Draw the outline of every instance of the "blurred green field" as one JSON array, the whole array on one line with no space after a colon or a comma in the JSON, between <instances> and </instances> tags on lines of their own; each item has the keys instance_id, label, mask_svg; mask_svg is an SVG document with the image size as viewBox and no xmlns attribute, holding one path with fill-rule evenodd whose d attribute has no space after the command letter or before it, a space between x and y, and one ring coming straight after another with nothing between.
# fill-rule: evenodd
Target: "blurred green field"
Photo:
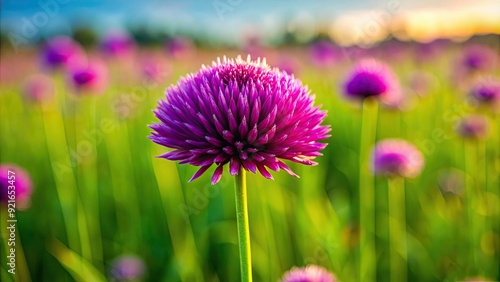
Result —
<instances>
[{"instance_id":1,"label":"blurred green field","mask_svg":"<svg viewBox=\"0 0 500 282\"><path fill-rule=\"evenodd\" d=\"M2 63L9 68L21 68L11 80L2 80L0 100L0 163L15 163L30 172L34 185L31 207L25 211L18 211L18 254L16 279L7 272L5 248L2 244L2 281L91 281L108 280L111 260L123 254L134 254L144 259L147 266L146 281L239 281L239 269L233 179L226 170L220 183L212 187L208 173L192 183L187 182L197 168L155 158L167 150L146 139L151 130L146 126L156 121L151 111L162 96L165 88L189 72L195 72L203 64L209 64L219 56L233 56L241 52L231 50L200 50L187 58L162 60L159 64L170 71L166 79L154 85L134 76L134 67L122 62L109 62L112 78L110 88L101 96L76 96L67 88L62 73L55 73L56 89L55 100L41 104L25 102L20 90L27 73L36 72L37 62L34 52L2 53ZM460 281L470 277L483 277L500 281L500 138L498 114L466 101L466 91L450 80L454 60L460 51L459 47L448 47L441 57L428 62L416 62L409 52L398 59L383 58L396 72L411 101L406 110L398 111L369 105L379 116L373 121L376 140L397 137L413 142L423 153L426 164L421 176L404 182L406 217L408 281ZM255 281L277 281L290 267L316 264L332 270L342 282L360 281L360 229L360 198L368 191L359 182L360 163L367 168L369 160L360 155L360 141L371 149L372 141L361 139L361 108L341 98L341 81L357 59L347 57L332 67L321 69L310 64L304 49L266 50L269 64L276 66L282 56L294 57L300 66L295 74L316 96L316 103L329 112L325 124L331 125L333 131L317 167L290 165L302 178L296 179L283 172L273 173L276 181L269 181L258 175L248 174L248 183L253 272ZM377 281L389 281L390 254L388 185L386 179L376 177L374 183L376 261L370 262L376 270ZM478 112L487 115L492 127L487 139L478 141L462 140L454 130L459 117ZM417 95L407 84L414 71L426 72L435 78L424 95ZM5 214L2 210L2 239L7 237ZM157 54L159 50L140 50ZM500 75L498 66L494 75Z\"/></svg>"}]
</instances>

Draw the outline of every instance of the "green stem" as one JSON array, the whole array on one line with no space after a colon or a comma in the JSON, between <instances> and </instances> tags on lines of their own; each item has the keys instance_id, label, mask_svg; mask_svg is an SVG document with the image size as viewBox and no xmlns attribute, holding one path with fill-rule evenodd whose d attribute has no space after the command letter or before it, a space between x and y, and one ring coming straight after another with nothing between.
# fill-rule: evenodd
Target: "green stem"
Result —
<instances>
[{"instance_id":1,"label":"green stem","mask_svg":"<svg viewBox=\"0 0 500 282\"><path fill-rule=\"evenodd\" d=\"M407 245L406 226L404 178L389 178L388 183L389 230L390 258L390 281L395 282L402 282L407 281Z\"/></svg>"},{"instance_id":2,"label":"green stem","mask_svg":"<svg viewBox=\"0 0 500 282\"><path fill-rule=\"evenodd\" d=\"M248 213L247 194L246 175L246 171L240 168L238 173L235 178L235 193L236 205L237 221L238 237L240 257L241 279L242 282L248 282L252 281L251 256L250 238L249 227Z\"/></svg>"},{"instance_id":3,"label":"green stem","mask_svg":"<svg viewBox=\"0 0 500 282\"><path fill-rule=\"evenodd\" d=\"M376 138L376 133L378 106L376 102L366 98L363 102L361 126L360 146L359 155L359 189L360 211L360 230L361 228L359 253L360 261L360 276L358 280L366 282L376 281L376 261L375 238L375 196L373 175L369 171L369 155Z\"/></svg>"},{"instance_id":4,"label":"green stem","mask_svg":"<svg viewBox=\"0 0 500 282\"><path fill-rule=\"evenodd\" d=\"M478 160L477 143L478 141L467 142L467 139L464 143L464 150L465 164L464 169L466 177L465 186L468 225L469 233L469 266L468 270L474 272L478 271L479 260L480 256L480 237L482 226L482 218L478 213L480 194L479 188L481 183L479 182L480 174L485 173L477 170L480 165L480 161Z\"/></svg>"}]
</instances>

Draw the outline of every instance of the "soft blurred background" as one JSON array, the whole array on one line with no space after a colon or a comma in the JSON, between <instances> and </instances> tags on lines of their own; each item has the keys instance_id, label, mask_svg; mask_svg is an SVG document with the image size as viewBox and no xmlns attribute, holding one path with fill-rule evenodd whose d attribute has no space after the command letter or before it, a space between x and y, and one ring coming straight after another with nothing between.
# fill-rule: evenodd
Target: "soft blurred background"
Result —
<instances>
[{"instance_id":1,"label":"soft blurred background","mask_svg":"<svg viewBox=\"0 0 500 282\"><path fill-rule=\"evenodd\" d=\"M500 136L499 127L500 97L500 2L496 0L470 1L391 1L370 0L356 1L253 1L237 0L191 1L1 0L0 107L0 165L12 164L29 175L32 191L17 210L16 276L7 272L7 211L2 199L2 232L1 281L239 281L239 270L233 180L226 172L219 184L212 186L208 175L188 184L196 168L154 157L167 151L148 140L149 124L156 121L151 111L168 86L222 56L265 57L270 65L294 74L316 94L316 103L329 112L325 123L332 126L331 136L317 167L291 166L302 178L296 179L283 172L274 173L274 182L257 175L249 174L249 207L254 281L278 281L290 267L317 264L335 273L341 282L360 281L360 269L374 268L377 281L389 281L391 246L388 183L384 177L374 177L375 218L374 243L376 259L365 266L360 247L360 200L367 190L360 182L360 170L370 162L361 152L371 149L373 142L362 140L362 111L359 103L343 99L343 84L349 71L360 59L370 57L386 63L396 73L404 99L396 105L376 108L375 139L402 138L414 144L423 154L426 166L420 175L403 183L407 256L402 253L408 281L462 281L473 278L500 281ZM486 99L479 88L492 88Z\"/></svg>"}]
</instances>

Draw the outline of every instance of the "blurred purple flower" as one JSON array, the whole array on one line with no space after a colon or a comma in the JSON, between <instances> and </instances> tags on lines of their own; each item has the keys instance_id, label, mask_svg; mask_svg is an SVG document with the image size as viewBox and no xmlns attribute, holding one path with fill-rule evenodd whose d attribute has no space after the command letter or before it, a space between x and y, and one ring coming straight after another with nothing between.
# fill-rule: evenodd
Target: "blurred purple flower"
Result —
<instances>
[{"instance_id":1,"label":"blurred purple flower","mask_svg":"<svg viewBox=\"0 0 500 282\"><path fill-rule=\"evenodd\" d=\"M112 31L105 36L100 43L100 47L103 53L108 56L116 58L121 58L126 57L131 55L135 47L135 43L133 39L130 35L125 32L119 31Z\"/></svg>"},{"instance_id":2,"label":"blurred purple flower","mask_svg":"<svg viewBox=\"0 0 500 282\"><path fill-rule=\"evenodd\" d=\"M281 282L335 282L337 281L334 275L330 273L325 269L319 266L313 265L307 265L309 266L298 268L294 267L283 275Z\"/></svg>"},{"instance_id":3,"label":"blurred purple flower","mask_svg":"<svg viewBox=\"0 0 500 282\"><path fill-rule=\"evenodd\" d=\"M329 126L320 125L327 114L313 105L314 99L310 92L301 82L290 75L277 69L272 69L263 61L244 60L239 58L218 60L211 66L203 66L198 73L189 75L181 80L176 86L172 86L166 90L166 99L159 102L158 108L153 112L161 122L150 126L154 131L149 138L154 142L174 150L159 157L171 160L180 160L181 164L189 164L202 167L194 174L190 181L199 177L214 163L217 167L212 177L212 184L218 183L221 178L224 165L229 164L230 175L236 175L241 167L254 173L258 170L265 178L272 179L272 175L267 171L266 167L274 171L285 170L291 175L296 176L287 165L279 159L285 159L308 165L317 165L311 159L321 155L320 151L328 145L317 141L328 138Z\"/></svg>"},{"instance_id":4,"label":"blurred purple flower","mask_svg":"<svg viewBox=\"0 0 500 282\"><path fill-rule=\"evenodd\" d=\"M469 71L487 71L491 69L494 65L495 60L497 56L493 50L485 45L474 44L466 47L463 51L461 61L462 67Z\"/></svg>"},{"instance_id":5,"label":"blurred purple flower","mask_svg":"<svg viewBox=\"0 0 500 282\"><path fill-rule=\"evenodd\" d=\"M312 60L313 64L319 67L326 67L331 65L337 61L339 56L336 48L334 44L329 41L325 40L321 40L313 43L310 45L309 50L310 56Z\"/></svg>"},{"instance_id":6,"label":"blurred purple flower","mask_svg":"<svg viewBox=\"0 0 500 282\"><path fill-rule=\"evenodd\" d=\"M139 257L130 255L126 255L116 258L112 263L110 273L112 278L118 281L124 281L137 280L143 278L145 274L146 268L145 264Z\"/></svg>"},{"instance_id":7,"label":"blurred purple flower","mask_svg":"<svg viewBox=\"0 0 500 282\"><path fill-rule=\"evenodd\" d=\"M471 95L482 104L490 105L494 108L500 108L500 80L488 80L477 83L472 87L471 91Z\"/></svg>"},{"instance_id":8,"label":"blurred purple flower","mask_svg":"<svg viewBox=\"0 0 500 282\"><path fill-rule=\"evenodd\" d=\"M474 114L475 115L470 115L463 118L459 123L457 129L457 133L461 136L465 138L472 139L482 139L486 137L488 133L489 125L489 121L485 116Z\"/></svg>"},{"instance_id":9,"label":"blurred purple flower","mask_svg":"<svg viewBox=\"0 0 500 282\"><path fill-rule=\"evenodd\" d=\"M371 170L375 175L388 176L399 176L407 178L412 178L419 175L424 165L424 159L421 153L415 146L404 140L400 139L387 139L379 142L374 146L371 157Z\"/></svg>"},{"instance_id":10,"label":"blurred purple flower","mask_svg":"<svg viewBox=\"0 0 500 282\"><path fill-rule=\"evenodd\" d=\"M182 57L189 53L193 48L193 44L192 43L189 39L182 37L174 37L166 41L166 49L169 55L176 58Z\"/></svg>"},{"instance_id":11,"label":"blurred purple flower","mask_svg":"<svg viewBox=\"0 0 500 282\"><path fill-rule=\"evenodd\" d=\"M29 77L25 82L23 89L23 93L25 97L29 100L36 102L43 102L51 99L54 95L55 88L54 83L51 77L41 74L36 74Z\"/></svg>"},{"instance_id":12,"label":"blurred purple flower","mask_svg":"<svg viewBox=\"0 0 500 282\"><path fill-rule=\"evenodd\" d=\"M29 174L25 170L18 166L13 164L0 164L0 203L5 206L9 200L15 200L16 209L21 210L27 209L30 205L31 201L32 187L32 183ZM12 186L16 187L13 190L8 188ZM9 171L14 172L10 174ZM11 177L9 180L9 175Z\"/></svg>"},{"instance_id":13,"label":"blurred purple flower","mask_svg":"<svg viewBox=\"0 0 500 282\"><path fill-rule=\"evenodd\" d=\"M396 76L388 66L383 63L373 59L364 59L355 65L354 69L350 72L344 84L344 95L349 99L356 99L361 100L368 97L375 97L387 106L396 107L402 103L402 96L399 83Z\"/></svg>"},{"instance_id":14,"label":"blurred purple flower","mask_svg":"<svg viewBox=\"0 0 500 282\"><path fill-rule=\"evenodd\" d=\"M47 41L41 52L41 56L42 64L47 67L51 69L62 68L68 68L73 66L76 64L82 64L85 60L85 54L83 50L79 44L68 37L62 36L58 37L54 37Z\"/></svg>"},{"instance_id":15,"label":"blurred purple flower","mask_svg":"<svg viewBox=\"0 0 500 282\"><path fill-rule=\"evenodd\" d=\"M100 94L105 91L108 85L108 71L106 65L102 62L98 60L90 60L87 64L83 64L73 67L69 71L69 81L75 91L79 94Z\"/></svg>"}]
</instances>

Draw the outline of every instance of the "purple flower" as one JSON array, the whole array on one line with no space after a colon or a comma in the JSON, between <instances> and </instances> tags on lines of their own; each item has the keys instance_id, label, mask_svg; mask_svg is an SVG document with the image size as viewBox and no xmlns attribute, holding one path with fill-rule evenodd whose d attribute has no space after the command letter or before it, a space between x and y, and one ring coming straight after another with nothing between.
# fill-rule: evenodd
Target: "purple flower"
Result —
<instances>
[{"instance_id":1,"label":"purple flower","mask_svg":"<svg viewBox=\"0 0 500 282\"><path fill-rule=\"evenodd\" d=\"M217 167L212 177L212 184L217 183L221 178L224 164L229 164L230 175L236 175L241 168L254 172L259 171L265 178L272 179L271 175L266 168L276 171L283 169L292 175L296 176L287 165L279 159L284 159L307 165L317 165L312 161L327 144L317 142L328 137L329 127L320 125L327 114L313 105L314 99L310 92L301 82L290 75L277 69L272 69L263 61L244 60L239 58L219 60L209 67L203 66L199 72L183 78L176 86L172 86L166 90L166 99L159 102L158 108L153 112L161 122L150 126L154 131L149 138L154 142L174 150L159 157L171 160L179 160L181 164L189 164L202 167L194 175L190 181L199 177L214 163Z\"/></svg>"},{"instance_id":2,"label":"purple flower","mask_svg":"<svg viewBox=\"0 0 500 282\"><path fill-rule=\"evenodd\" d=\"M485 116L479 115L470 115L463 118L459 123L457 129L457 133L461 136L465 138L472 139L482 139L486 137L488 133L489 125L489 121Z\"/></svg>"},{"instance_id":3,"label":"purple flower","mask_svg":"<svg viewBox=\"0 0 500 282\"><path fill-rule=\"evenodd\" d=\"M116 259L112 263L110 273L113 278L118 281L127 281L141 279L145 275L146 267L144 263L139 257L130 255L125 255L127 256L122 256Z\"/></svg>"},{"instance_id":4,"label":"purple flower","mask_svg":"<svg viewBox=\"0 0 500 282\"><path fill-rule=\"evenodd\" d=\"M106 90L108 83L108 71L104 63L98 60L92 60L86 64L82 64L74 67L69 70L69 82L77 93L101 94L102 92Z\"/></svg>"},{"instance_id":5,"label":"purple flower","mask_svg":"<svg viewBox=\"0 0 500 282\"><path fill-rule=\"evenodd\" d=\"M313 64L320 67L325 67L330 65L339 60L336 48L330 41L322 40L323 41L313 42L309 48L309 51Z\"/></svg>"},{"instance_id":6,"label":"purple flower","mask_svg":"<svg viewBox=\"0 0 500 282\"><path fill-rule=\"evenodd\" d=\"M471 71L487 71L491 69L494 65L497 56L494 51L490 48L483 45L476 44L467 46L463 51L462 56L460 61L462 65L466 70Z\"/></svg>"},{"instance_id":7,"label":"purple flower","mask_svg":"<svg viewBox=\"0 0 500 282\"><path fill-rule=\"evenodd\" d=\"M419 175L424 165L424 158L418 149L407 141L400 139L387 139L377 143L374 147L371 157L371 170L375 175L390 176L399 176L407 178L412 178Z\"/></svg>"},{"instance_id":8,"label":"purple flower","mask_svg":"<svg viewBox=\"0 0 500 282\"><path fill-rule=\"evenodd\" d=\"M28 208L30 204L31 200L32 188L32 183L29 174L23 169L16 165L10 164L0 164L0 204L5 205L10 201L8 200L15 201L16 209L22 210Z\"/></svg>"},{"instance_id":9,"label":"purple flower","mask_svg":"<svg viewBox=\"0 0 500 282\"><path fill-rule=\"evenodd\" d=\"M82 63L85 59L85 54L83 50L79 44L68 37L62 36L60 37L55 37L49 40L45 45L42 50L41 55L42 64L47 67L51 69L72 67L73 65Z\"/></svg>"},{"instance_id":10,"label":"purple flower","mask_svg":"<svg viewBox=\"0 0 500 282\"><path fill-rule=\"evenodd\" d=\"M102 40L100 46L103 53L109 56L118 58L125 57L129 56L135 48L135 44L133 39L125 32L113 31L105 36Z\"/></svg>"},{"instance_id":11,"label":"purple flower","mask_svg":"<svg viewBox=\"0 0 500 282\"><path fill-rule=\"evenodd\" d=\"M473 86L471 91L471 95L482 104L490 105L496 108L500 106L500 81L496 80L487 80L489 81L484 81Z\"/></svg>"},{"instance_id":12,"label":"purple flower","mask_svg":"<svg viewBox=\"0 0 500 282\"><path fill-rule=\"evenodd\" d=\"M48 100L52 98L54 94L55 88L52 78L42 74L37 74L29 77L26 81L23 88L23 92L26 98L32 101L37 102L43 102Z\"/></svg>"},{"instance_id":13,"label":"purple flower","mask_svg":"<svg viewBox=\"0 0 500 282\"><path fill-rule=\"evenodd\" d=\"M390 68L386 65L374 59L365 59L360 61L349 74L344 84L344 95L349 99L363 99L369 97L375 97L388 106L397 106L401 104L402 100L402 96L398 80Z\"/></svg>"},{"instance_id":14,"label":"purple flower","mask_svg":"<svg viewBox=\"0 0 500 282\"><path fill-rule=\"evenodd\" d=\"M308 266L300 268L295 267L290 270L283 275L281 282L335 282L337 281L334 275L330 273L325 269L319 266L313 265L308 265Z\"/></svg>"}]
</instances>

